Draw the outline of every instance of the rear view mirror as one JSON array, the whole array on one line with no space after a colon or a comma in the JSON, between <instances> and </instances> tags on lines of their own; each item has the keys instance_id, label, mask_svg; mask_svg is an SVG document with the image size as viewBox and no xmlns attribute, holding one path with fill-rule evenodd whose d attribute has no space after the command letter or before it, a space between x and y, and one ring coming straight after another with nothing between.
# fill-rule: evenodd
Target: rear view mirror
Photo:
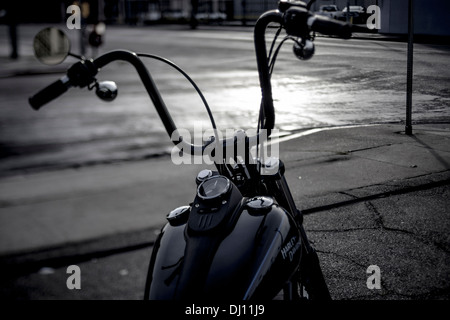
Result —
<instances>
[{"instance_id":1,"label":"rear view mirror","mask_svg":"<svg viewBox=\"0 0 450 320\"><path fill-rule=\"evenodd\" d=\"M68 55L70 51L70 42L68 38L65 33L61 30L53 27L49 27L42 30L36 35L34 39L33 46L36 58L41 62L47 65L55 65L59 64L65 60Z\"/></svg>"}]
</instances>

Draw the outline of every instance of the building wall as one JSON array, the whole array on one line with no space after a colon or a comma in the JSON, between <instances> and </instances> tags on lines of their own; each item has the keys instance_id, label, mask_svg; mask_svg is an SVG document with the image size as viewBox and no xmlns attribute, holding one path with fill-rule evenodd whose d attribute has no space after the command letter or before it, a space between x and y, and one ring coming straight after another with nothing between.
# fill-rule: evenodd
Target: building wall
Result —
<instances>
[{"instance_id":1,"label":"building wall","mask_svg":"<svg viewBox=\"0 0 450 320\"><path fill-rule=\"evenodd\" d=\"M234 19L242 19L244 16L248 19L257 19L260 15L266 11L277 8L278 4L278 0L233 0L234 4Z\"/></svg>"},{"instance_id":2,"label":"building wall","mask_svg":"<svg viewBox=\"0 0 450 320\"><path fill-rule=\"evenodd\" d=\"M348 3L351 5L360 5L366 8L371 5L379 5L381 12L381 26L380 33L391 34L406 34L408 31L408 0L317 0L312 8L316 11L320 9L320 5L335 4L341 11ZM450 0L413 0L414 4L414 33L420 35L450 36Z\"/></svg>"},{"instance_id":3,"label":"building wall","mask_svg":"<svg viewBox=\"0 0 450 320\"><path fill-rule=\"evenodd\" d=\"M450 36L450 1L446 0L414 0L414 33L420 35ZM408 31L408 0L379 0L381 12L381 26L380 33L393 34L406 34Z\"/></svg>"},{"instance_id":4,"label":"building wall","mask_svg":"<svg viewBox=\"0 0 450 320\"><path fill-rule=\"evenodd\" d=\"M344 9L347 5L348 4L353 6L354 5L362 6L366 8L371 5L378 4L376 3L380 0L317 0L313 5L312 7L313 11L318 11L321 5L328 5L332 4L337 6L339 10L340 10Z\"/></svg>"},{"instance_id":5,"label":"building wall","mask_svg":"<svg viewBox=\"0 0 450 320\"><path fill-rule=\"evenodd\" d=\"M152 10L181 10L186 17L190 17L191 0L78 0L90 4L92 23L97 19L105 20L112 23L117 23L131 22L138 19L142 14ZM312 11L318 11L321 5L334 4L341 10L348 4L353 5L360 5L366 8L370 5L379 5L381 10L381 26L380 33L393 34L406 34L408 18L408 0L317 0L312 7ZM450 36L450 0L414 0L414 34L425 35ZM255 20L264 12L277 7L278 0L199 0L202 6L202 10L206 9L210 12L226 12L228 19L240 20L242 19ZM67 20L66 7L75 1L71 0L48 0L44 7L40 1L31 2L26 6L21 5L19 1L1 1L15 8L17 22L21 23L40 22L61 22ZM245 11L243 5L245 3Z\"/></svg>"}]
</instances>

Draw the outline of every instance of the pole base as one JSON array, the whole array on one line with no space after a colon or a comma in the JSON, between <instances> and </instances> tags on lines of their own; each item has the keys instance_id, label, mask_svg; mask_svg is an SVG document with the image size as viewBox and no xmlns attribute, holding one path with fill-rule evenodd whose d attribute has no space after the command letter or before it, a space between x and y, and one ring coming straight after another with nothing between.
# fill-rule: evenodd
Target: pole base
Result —
<instances>
[{"instance_id":1,"label":"pole base","mask_svg":"<svg viewBox=\"0 0 450 320\"><path fill-rule=\"evenodd\" d=\"M414 134L412 132L412 126L410 125L406 125L405 128L405 133L406 135L410 135Z\"/></svg>"}]
</instances>

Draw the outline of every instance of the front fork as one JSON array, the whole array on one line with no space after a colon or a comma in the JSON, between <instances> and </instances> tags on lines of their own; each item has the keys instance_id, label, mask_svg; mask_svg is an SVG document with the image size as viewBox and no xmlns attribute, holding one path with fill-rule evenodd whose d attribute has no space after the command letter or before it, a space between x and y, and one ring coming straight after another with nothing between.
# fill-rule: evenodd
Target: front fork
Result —
<instances>
[{"instance_id":1,"label":"front fork","mask_svg":"<svg viewBox=\"0 0 450 320\"><path fill-rule=\"evenodd\" d=\"M279 159L278 171L275 175L265 176L264 181L268 188L273 194L279 205L286 209L296 222L302 240L303 252L298 270L291 280L287 282L283 290L285 300L294 300L303 298L307 299L328 300L332 300L324 278L317 253L315 249L310 244L303 226L303 214L297 208L284 175L285 169L283 162Z\"/></svg>"},{"instance_id":2,"label":"front fork","mask_svg":"<svg viewBox=\"0 0 450 320\"><path fill-rule=\"evenodd\" d=\"M241 191L243 195L250 196L255 193L265 193L274 198L279 205L286 210L291 217L296 223L301 239L302 249L302 254L298 269L291 279L287 283L284 292L285 298L289 300L294 300L302 297L302 294L305 289L310 299L330 300L331 298L322 272L317 254L315 250L310 244L303 226L303 215L301 211L297 209L291 192L285 177L285 167L283 162L277 158L270 157L261 162L258 161L258 165L253 164L237 165L233 166L229 165L216 165L220 174L227 176L236 184ZM246 154L246 159L250 159L250 155Z\"/></svg>"}]
</instances>

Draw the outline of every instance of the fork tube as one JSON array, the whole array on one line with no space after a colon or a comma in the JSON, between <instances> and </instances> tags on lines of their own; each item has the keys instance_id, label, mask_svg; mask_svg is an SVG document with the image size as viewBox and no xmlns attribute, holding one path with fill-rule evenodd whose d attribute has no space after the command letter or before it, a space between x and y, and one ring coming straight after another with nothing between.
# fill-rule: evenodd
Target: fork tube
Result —
<instances>
[{"instance_id":1,"label":"fork tube","mask_svg":"<svg viewBox=\"0 0 450 320\"><path fill-rule=\"evenodd\" d=\"M283 199L284 197L283 202L286 202L282 205L284 206L289 209L289 210L295 218L296 217L298 216L298 211L297 209L291 193L286 181L284 174L280 179L276 181L278 188L282 191Z\"/></svg>"},{"instance_id":2,"label":"fork tube","mask_svg":"<svg viewBox=\"0 0 450 320\"><path fill-rule=\"evenodd\" d=\"M275 121L274 109L272 96L272 92L266 47L265 34L267 26L271 23L282 23L282 14L277 10L273 10L265 13L257 20L254 31L254 41L260 84L262 95L263 112L264 122L261 129L268 129L268 136L270 136L271 129L273 129Z\"/></svg>"},{"instance_id":3,"label":"fork tube","mask_svg":"<svg viewBox=\"0 0 450 320\"><path fill-rule=\"evenodd\" d=\"M288 185L284 175L283 175L275 181L276 187L279 191L276 198L277 202L283 207L287 209L291 214L295 221L297 222L298 228L302 237L306 252L307 253L311 252L311 247L308 240L306 233L303 227L303 216L300 210L298 210L296 206Z\"/></svg>"}]
</instances>

